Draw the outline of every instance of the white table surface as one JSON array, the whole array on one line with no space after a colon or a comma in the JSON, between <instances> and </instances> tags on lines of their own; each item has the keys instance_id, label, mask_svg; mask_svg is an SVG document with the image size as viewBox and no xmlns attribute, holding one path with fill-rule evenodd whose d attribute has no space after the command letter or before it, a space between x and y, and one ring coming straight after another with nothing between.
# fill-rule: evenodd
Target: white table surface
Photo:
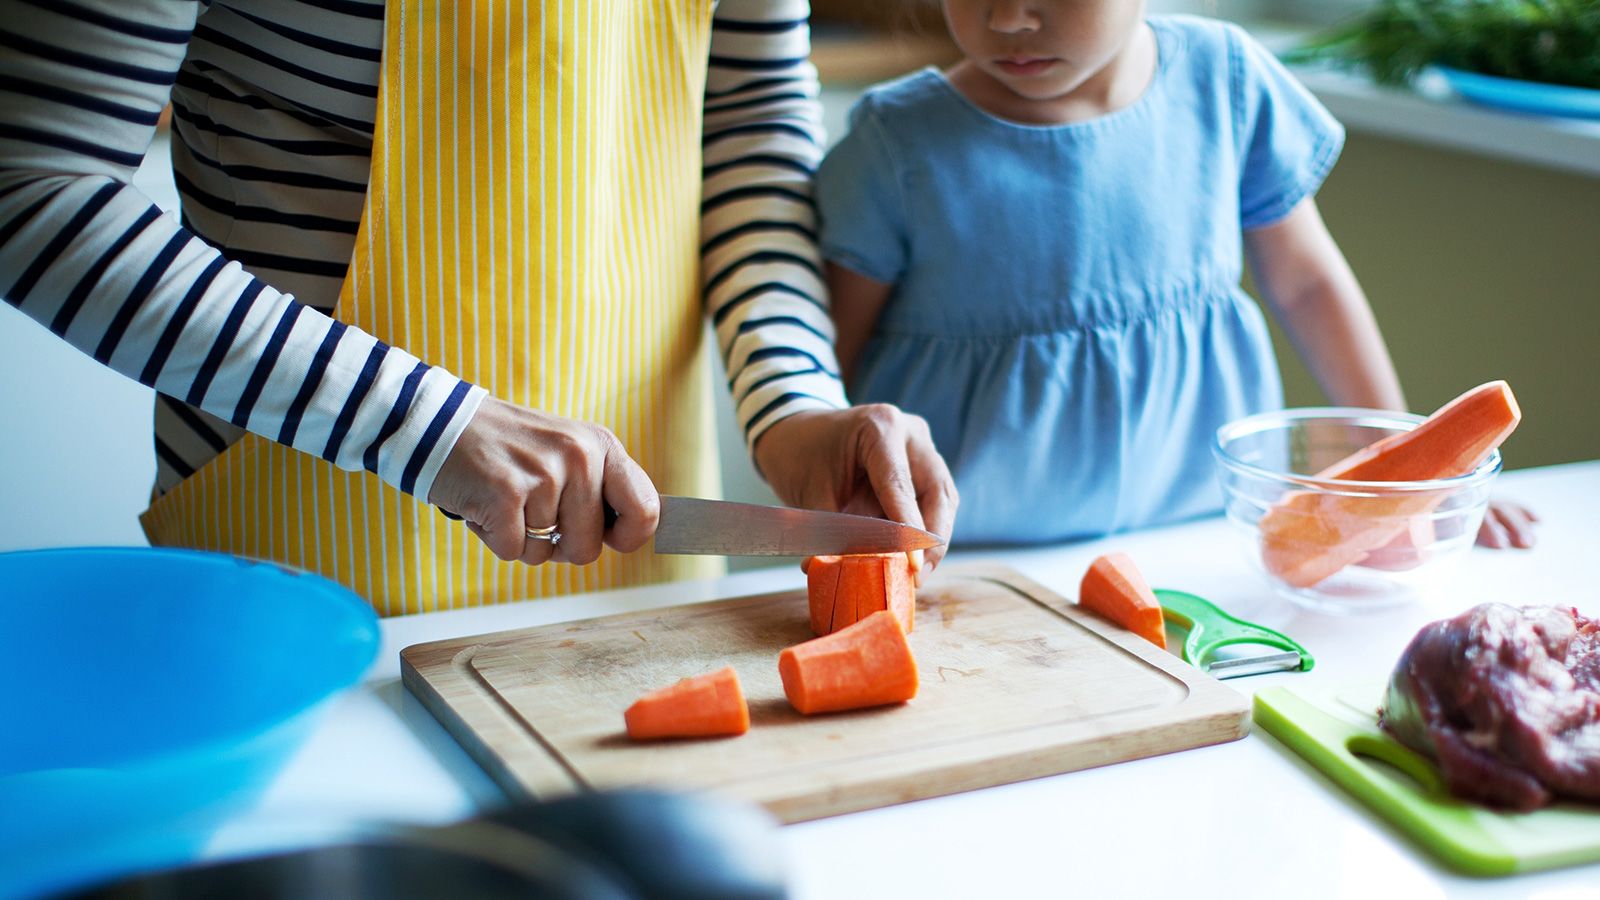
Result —
<instances>
[{"instance_id":1,"label":"white table surface","mask_svg":"<svg viewBox=\"0 0 1600 900\"><path fill-rule=\"evenodd\" d=\"M792 890L798 898L1115 896L1278 897L1600 897L1600 865L1486 881L1457 876L1443 869L1277 741L1258 730L1238 742L785 827ZM1088 561L1110 547L1132 553L1153 585L1187 589L1300 639L1317 657L1314 671L1256 676L1226 682L1243 693L1274 685L1298 686L1383 677L1420 625L1481 602L1561 603L1600 613L1600 461L1507 473L1497 494L1529 504L1542 516L1538 547L1529 551L1472 551L1450 596L1433 604L1345 618L1302 611L1275 597L1249 568L1227 523L1216 519L1073 545L992 553L953 553L949 562L1003 561L1070 598ZM799 569L785 566L704 582L690 582L385 620L380 656L360 687L336 701L309 742L290 762L258 808L232 825L317 817L446 822L502 802L505 796L399 682L398 652L418 642L803 586Z\"/></svg>"}]
</instances>

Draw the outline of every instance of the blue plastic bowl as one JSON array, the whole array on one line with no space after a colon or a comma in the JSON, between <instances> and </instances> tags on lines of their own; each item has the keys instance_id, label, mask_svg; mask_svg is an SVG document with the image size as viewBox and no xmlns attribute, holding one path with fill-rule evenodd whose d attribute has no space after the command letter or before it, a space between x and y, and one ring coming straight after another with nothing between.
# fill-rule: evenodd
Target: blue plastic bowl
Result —
<instances>
[{"instance_id":1,"label":"blue plastic bowl","mask_svg":"<svg viewBox=\"0 0 1600 900\"><path fill-rule=\"evenodd\" d=\"M1476 103L1535 114L1585 118L1600 118L1600 90L1498 77L1441 66L1434 67L1459 95Z\"/></svg>"},{"instance_id":2,"label":"blue plastic bowl","mask_svg":"<svg viewBox=\"0 0 1600 900\"><path fill-rule=\"evenodd\" d=\"M43 890L152 861L172 861L192 853L226 817L253 802L313 726L324 701L358 681L376 656L379 639L376 615L362 598L318 576L225 555L168 549L91 548L0 553L0 663L10 677L0 695L0 895Z\"/></svg>"}]
</instances>

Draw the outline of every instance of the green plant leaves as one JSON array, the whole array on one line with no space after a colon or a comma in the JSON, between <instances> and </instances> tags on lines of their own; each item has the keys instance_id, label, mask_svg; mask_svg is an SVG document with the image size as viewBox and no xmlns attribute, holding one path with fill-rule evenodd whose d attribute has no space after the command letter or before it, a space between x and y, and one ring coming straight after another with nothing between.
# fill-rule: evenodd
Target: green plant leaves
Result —
<instances>
[{"instance_id":1,"label":"green plant leaves","mask_svg":"<svg viewBox=\"0 0 1600 900\"><path fill-rule=\"evenodd\" d=\"M1366 70L1378 83L1406 84L1428 65L1437 64L1495 76L1589 88L1600 89L1600 0L1380 0L1379 4L1348 25L1318 37L1285 55L1285 61L1293 63L1323 61Z\"/></svg>"}]
</instances>

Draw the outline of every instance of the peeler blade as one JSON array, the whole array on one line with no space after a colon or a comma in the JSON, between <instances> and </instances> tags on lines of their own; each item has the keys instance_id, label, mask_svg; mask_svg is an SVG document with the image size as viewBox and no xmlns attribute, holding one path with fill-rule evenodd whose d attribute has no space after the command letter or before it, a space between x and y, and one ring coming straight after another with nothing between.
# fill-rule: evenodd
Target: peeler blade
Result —
<instances>
[{"instance_id":1,"label":"peeler blade","mask_svg":"<svg viewBox=\"0 0 1600 900\"><path fill-rule=\"evenodd\" d=\"M1217 679L1224 679L1242 677L1270 672L1301 669L1302 657L1300 653L1291 651L1246 657L1212 660L1200 668Z\"/></svg>"}]
</instances>

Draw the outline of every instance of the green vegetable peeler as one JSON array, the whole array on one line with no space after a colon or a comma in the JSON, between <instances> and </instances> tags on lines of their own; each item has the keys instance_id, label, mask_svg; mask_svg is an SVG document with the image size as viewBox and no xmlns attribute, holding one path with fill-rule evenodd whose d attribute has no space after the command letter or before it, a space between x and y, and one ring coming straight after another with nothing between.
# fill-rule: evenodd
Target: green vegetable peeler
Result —
<instances>
[{"instance_id":1,"label":"green vegetable peeler","mask_svg":"<svg viewBox=\"0 0 1600 900\"><path fill-rule=\"evenodd\" d=\"M1184 660L1219 679L1233 678L1284 670L1308 671L1314 667L1314 658L1304 647L1280 632L1236 618L1201 597L1180 591L1157 589L1153 591L1163 608L1164 619L1188 630L1181 655ZM1254 644L1277 648L1283 652L1236 658L1214 659L1215 652L1223 647L1237 644Z\"/></svg>"}]
</instances>

